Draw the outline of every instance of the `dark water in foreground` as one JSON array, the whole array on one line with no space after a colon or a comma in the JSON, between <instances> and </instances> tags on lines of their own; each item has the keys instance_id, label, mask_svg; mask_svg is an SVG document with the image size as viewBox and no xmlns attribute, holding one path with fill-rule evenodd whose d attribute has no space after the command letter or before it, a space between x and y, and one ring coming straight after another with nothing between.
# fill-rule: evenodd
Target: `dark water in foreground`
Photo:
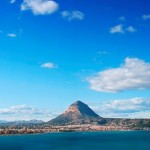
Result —
<instances>
[{"instance_id":1,"label":"dark water in foreground","mask_svg":"<svg viewBox=\"0 0 150 150\"><path fill-rule=\"evenodd\" d=\"M149 150L150 148L150 132L146 131L113 131L111 132L85 132L65 133L50 133L46 134L28 135L7 136L0 136L0 150Z\"/></svg>"}]
</instances>

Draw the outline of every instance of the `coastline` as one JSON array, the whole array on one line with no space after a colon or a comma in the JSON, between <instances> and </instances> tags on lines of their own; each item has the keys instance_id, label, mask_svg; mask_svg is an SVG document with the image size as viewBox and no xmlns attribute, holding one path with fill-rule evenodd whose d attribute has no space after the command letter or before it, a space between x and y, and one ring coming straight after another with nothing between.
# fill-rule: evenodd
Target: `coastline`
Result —
<instances>
[{"instance_id":1,"label":"coastline","mask_svg":"<svg viewBox=\"0 0 150 150\"><path fill-rule=\"evenodd\" d=\"M55 134L59 133L57 134L62 133L91 133L89 132L93 133L106 132L145 132L143 131L148 132L150 131L144 130L109 130L101 131L103 130L99 131L101 130L97 131L80 131L66 132L46 132L42 133L44 132L38 133L34 133L20 134L0 134L0 137L11 136L24 136L28 135L26 136L31 135L40 135L44 134L57 133Z\"/></svg>"},{"instance_id":2,"label":"coastline","mask_svg":"<svg viewBox=\"0 0 150 150\"><path fill-rule=\"evenodd\" d=\"M56 133L68 133L66 132L70 133L83 132L116 132L114 131L123 132L135 132L133 131L138 132L143 131L148 132L150 131L150 127L149 129L113 129L97 130L99 129L95 130L89 130L91 129L86 130L88 129L84 130L74 129L75 130L71 129L67 129L66 127L63 131L60 127L60 129L56 131L57 130L50 130L52 129L46 130L40 130L42 129L38 130L39 129L33 130L34 129L29 130L21 130L21 131L17 129L14 130L16 131L15 133L13 129L13 132L9 132L12 130L7 130L7 132L3 133L4 132L0 132L0 136L14 136L29 135L36 135L41 134ZM30 131L32 130L32 132Z\"/></svg>"}]
</instances>

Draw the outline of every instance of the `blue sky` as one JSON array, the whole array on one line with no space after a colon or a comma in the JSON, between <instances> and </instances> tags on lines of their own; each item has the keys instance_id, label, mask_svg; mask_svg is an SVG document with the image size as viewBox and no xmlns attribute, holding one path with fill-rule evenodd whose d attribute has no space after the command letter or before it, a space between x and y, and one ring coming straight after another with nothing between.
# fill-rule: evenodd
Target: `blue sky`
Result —
<instances>
[{"instance_id":1,"label":"blue sky","mask_svg":"<svg viewBox=\"0 0 150 150\"><path fill-rule=\"evenodd\" d=\"M106 117L129 117L136 118L141 117L150 118L150 112L149 110L150 104L150 46L149 42L150 36L150 0L92 0L62 0L50 1L46 0L5 0L0 3L0 92L0 120L20 120L24 115L24 119L39 119L48 120L56 116L67 108L70 104L79 99L84 102L88 103L99 115Z\"/></svg>"}]
</instances>

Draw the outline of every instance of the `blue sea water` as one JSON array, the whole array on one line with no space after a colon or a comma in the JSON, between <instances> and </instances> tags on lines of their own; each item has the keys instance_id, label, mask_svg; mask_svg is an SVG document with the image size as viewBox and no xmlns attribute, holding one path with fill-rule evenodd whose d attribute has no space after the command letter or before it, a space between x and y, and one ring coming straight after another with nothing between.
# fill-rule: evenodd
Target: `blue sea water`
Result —
<instances>
[{"instance_id":1,"label":"blue sea water","mask_svg":"<svg viewBox=\"0 0 150 150\"><path fill-rule=\"evenodd\" d=\"M0 136L0 150L135 150L149 150L150 148L150 132L148 131L109 131L103 132L80 132L60 133L53 133L41 134L25 135L5 136Z\"/></svg>"}]
</instances>

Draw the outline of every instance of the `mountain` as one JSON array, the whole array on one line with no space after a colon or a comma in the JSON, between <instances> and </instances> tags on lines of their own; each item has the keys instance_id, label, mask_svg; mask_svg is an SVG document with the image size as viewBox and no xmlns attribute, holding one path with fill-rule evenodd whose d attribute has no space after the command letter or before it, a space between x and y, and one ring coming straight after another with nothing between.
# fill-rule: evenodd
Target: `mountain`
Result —
<instances>
[{"instance_id":1,"label":"mountain","mask_svg":"<svg viewBox=\"0 0 150 150\"><path fill-rule=\"evenodd\" d=\"M87 105L80 101L77 101L71 105L70 106L66 111L57 117L53 119L46 123L53 126L58 125L58 126L69 125L81 125L85 124L102 125L110 127L114 126L117 127L126 128L136 130L147 128L150 128L150 119L139 119L115 118L103 118L101 117L97 114Z\"/></svg>"},{"instance_id":2,"label":"mountain","mask_svg":"<svg viewBox=\"0 0 150 150\"><path fill-rule=\"evenodd\" d=\"M18 125L23 125L36 124L40 124L44 122L41 120L30 120L26 121L26 120L12 121L8 121L0 120L0 126L3 125L15 125L13 126Z\"/></svg>"},{"instance_id":3,"label":"mountain","mask_svg":"<svg viewBox=\"0 0 150 150\"><path fill-rule=\"evenodd\" d=\"M80 101L77 101L71 105L70 106L66 111L54 119L50 120L52 121L47 122L52 125L71 125L88 124L102 124L106 123L105 119L104 119L97 114L90 108L89 107L89 106Z\"/></svg>"},{"instance_id":4,"label":"mountain","mask_svg":"<svg viewBox=\"0 0 150 150\"><path fill-rule=\"evenodd\" d=\"M9 123L16 124L39 124L44 122L42 120L38 120L34 119L32 120L27 120L29 121L23 120L15 121Z\"/></svg>"},{"instance_id":5,"label":"mountain","mask_svg":"<svg viewBox=\"0 0 150 150\"><path fill-rule=\"evenodd\" d=\"M0 120L0 124L8 123L8 121L2 120Z\"/></svg>"},{"instance_id":6,"label":"mountain","mask_svg":"<svg viewBox=\"0 0 150 150\"><path fill-rule=\"evenodd\" d=\"M80 101L76 101L76 102L69 106L69 108L63 113L57 117L47 122L44 122L40 120L35 120L23 121L25 120L19 121L9 122L1 120L0 121L0 128L5 129L8 131L12 128L19 129L26 127L30 129L32 129L33 134L35 132L37 133L37 129L46 129L50 129L46 131L80 131L84 130L88 131L95 130L149 130L150 132L150 119L139 119L119 118L105 118L101 117L97 114L87 105ZM57 127L59 126L63 126L65 127ZM39 130L40 133L43 130ZM73 125L77 125L78 126L75 126ZM68 125L70 126L65 126L67 125ZM35 128L34 132L33 131Z\"/></svg>"}]
</instances>

